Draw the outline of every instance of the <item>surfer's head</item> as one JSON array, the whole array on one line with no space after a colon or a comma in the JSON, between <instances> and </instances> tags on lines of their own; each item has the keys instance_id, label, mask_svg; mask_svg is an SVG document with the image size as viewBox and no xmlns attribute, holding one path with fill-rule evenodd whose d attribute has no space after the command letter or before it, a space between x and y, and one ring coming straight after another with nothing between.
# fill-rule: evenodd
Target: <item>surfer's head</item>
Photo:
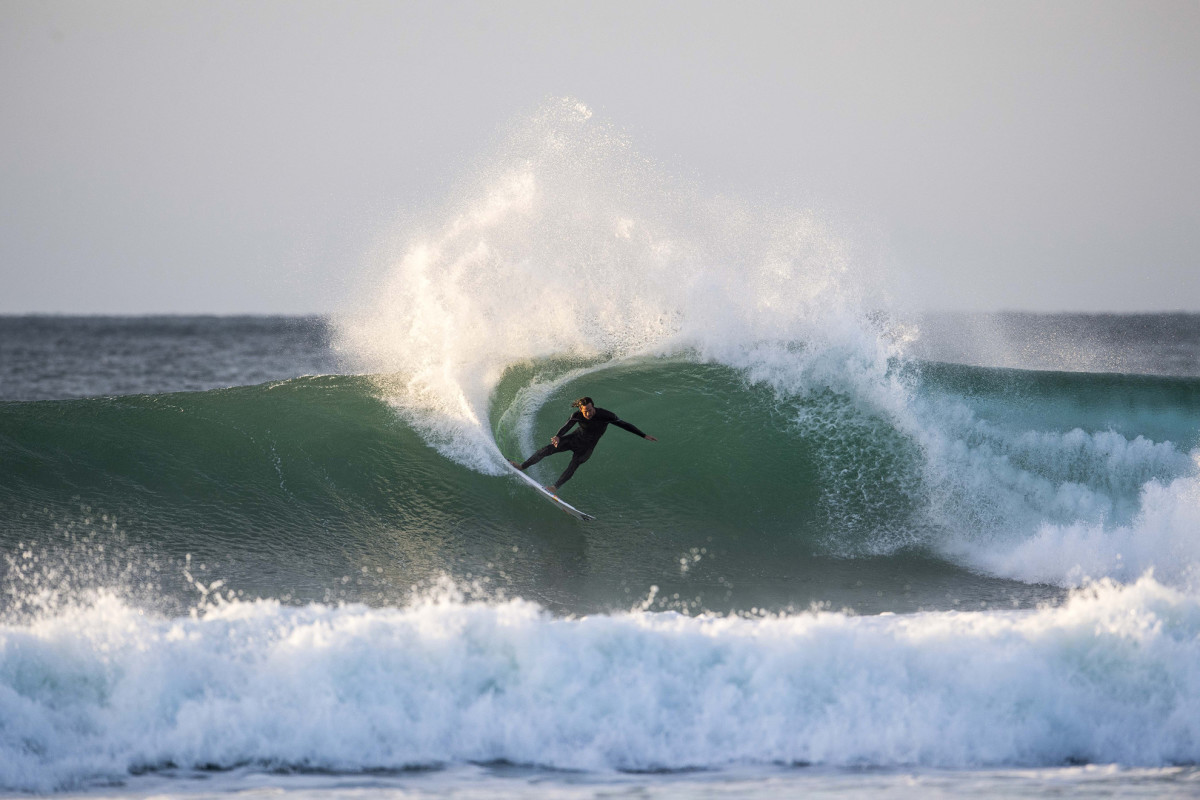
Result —
<instances>
[{"instance_id":1,"label":"surfer's head","mask_svg":"<svg viewBox=\"0 0 1200 800\"><path fill-rule=\"evenodd\" d=\"M595 410L592 398L587 396L584 396L573 402L573 407L578 408L586 419L590 419Z\"/></svg>"}]
</instances>

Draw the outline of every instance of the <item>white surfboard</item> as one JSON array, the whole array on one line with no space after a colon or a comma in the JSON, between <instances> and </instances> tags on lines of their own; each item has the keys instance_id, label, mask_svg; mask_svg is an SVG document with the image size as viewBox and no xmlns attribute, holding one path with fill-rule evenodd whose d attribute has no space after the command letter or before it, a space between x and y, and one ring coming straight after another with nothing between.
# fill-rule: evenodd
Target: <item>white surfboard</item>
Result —
<instances>
[{"instance_id":1,"label":"white surfboard","mask_svg":"<svg viewBox=\"0 0 1200 800\"><path fill-rule=\"evenodd\" d=\"M506 460L505 463L513 472L563 511L581 520L595 520L596 518L586 513L579 510L548 491L544 487L531 477L522 471L518 469Z\"/></svg>"}]
</instances>

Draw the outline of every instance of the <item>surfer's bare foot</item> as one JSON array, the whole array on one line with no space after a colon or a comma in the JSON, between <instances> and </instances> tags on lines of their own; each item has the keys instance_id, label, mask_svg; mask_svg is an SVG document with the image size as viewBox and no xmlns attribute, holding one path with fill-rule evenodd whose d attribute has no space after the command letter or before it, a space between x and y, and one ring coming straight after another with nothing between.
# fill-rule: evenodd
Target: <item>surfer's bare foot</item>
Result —
<instances>
[{"instance_id":1,"label":"surfer's bare foot","mask_svg":"<svg viewBox=\"0 0 1200 800\"><path fill-rule=\"evenodd\" d=\"M558 488L554 485L549 485L544 488L551 494L556 494Z\"/></svg>"},{"instance_id":2,"label":"surfer's bare foot","mask_svg":"<svg viewBox=\"0 0 1200 800\"><path fill-rule=\"evenodd\" d=\"M519 463L511 459L506 459L513 467L520 471L523 471L523 469Z\"/></svg>"}]
</instances>

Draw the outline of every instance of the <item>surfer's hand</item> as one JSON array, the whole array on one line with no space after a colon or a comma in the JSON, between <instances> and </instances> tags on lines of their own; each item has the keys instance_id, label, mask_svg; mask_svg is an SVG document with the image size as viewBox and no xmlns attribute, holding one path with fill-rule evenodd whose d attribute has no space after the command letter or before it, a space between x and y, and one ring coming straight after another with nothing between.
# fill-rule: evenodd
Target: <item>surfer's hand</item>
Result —
<instances>
[{"instance_id":1,"label":"surfer's hand","mask_svg":"<svg viewBox=\"0 0 1200 800\"><path fill-rule=\"evenodd\" d=\"M658 442L657 438L649 435L646 435L644 438L649 441L654 442Z\"/></svg>"},{"instance_id":2,"label":"surfer's hand","mask_svg":"<svg viewBox=\"0 0 1200 800\"><path fill-rule=\"evenodd\" d=\"M557 436L552 436L550 441L552 445L552 446L557 447L559 444L559 437Z\"/></svg>"}]
</instances>

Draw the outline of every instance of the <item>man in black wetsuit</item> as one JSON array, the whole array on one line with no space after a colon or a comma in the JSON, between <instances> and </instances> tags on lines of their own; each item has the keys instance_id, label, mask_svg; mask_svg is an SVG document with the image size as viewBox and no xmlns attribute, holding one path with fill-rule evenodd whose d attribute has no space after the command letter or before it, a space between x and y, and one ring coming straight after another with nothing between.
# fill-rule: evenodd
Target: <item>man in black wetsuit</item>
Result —
<instances>
[{"instance_id":1,"label":"man in black wetsuit","mask_svg":"<svg viewBox=\"0 0 1200 800\"><path fill-rule=\"evenodd\" d=\"M573 455L569 464L556 483L545 488L553 494L572 476L578 467L589 459L596 445L610 423L653 442L656 438L645 434L635 426L618 418L613 412L595 407L591 397L583 397L572 404L576 409L562 428L550 439L550 444L540 449L522 463L509 460L513 466L523 471L549 455L570 450ZM567 436L567 431L577 423L579 430Z\"/></svg>"}]
</instances>

